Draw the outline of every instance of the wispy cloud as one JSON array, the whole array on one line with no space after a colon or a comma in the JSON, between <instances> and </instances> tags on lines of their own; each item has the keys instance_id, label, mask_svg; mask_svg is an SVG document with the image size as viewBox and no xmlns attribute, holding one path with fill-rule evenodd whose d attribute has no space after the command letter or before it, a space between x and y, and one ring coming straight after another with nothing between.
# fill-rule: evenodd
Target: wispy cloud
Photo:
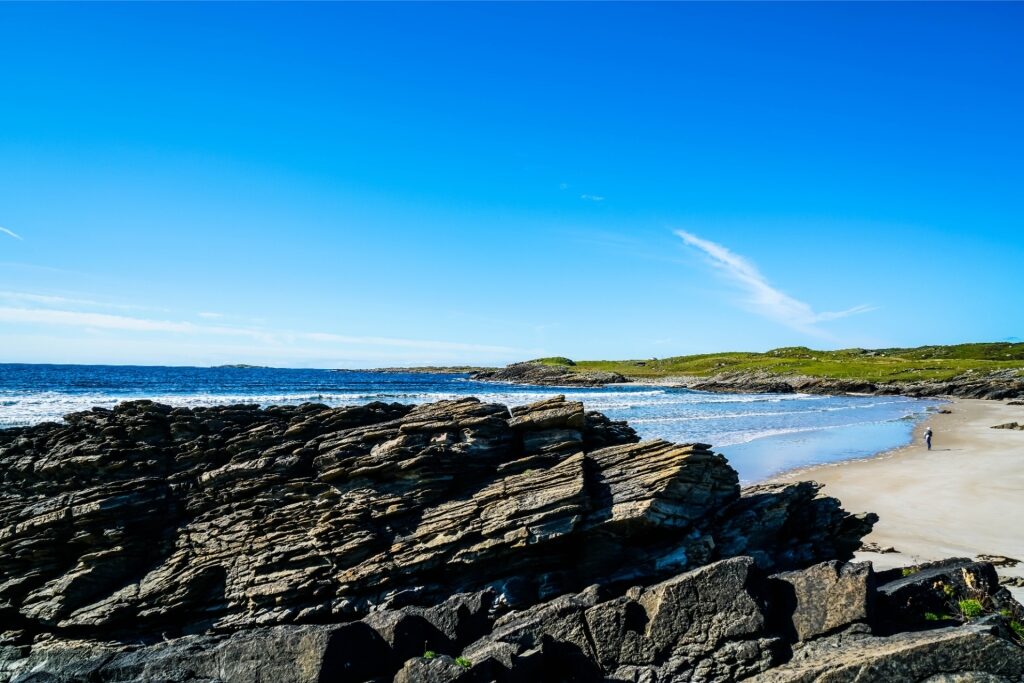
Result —
<instances>
[{"instance_id":1,"label":"wispy cloud","mask_svg":"<svg viewBox=\"0 0 1024 683\"><path fill-rule=\"evenodd\" d=\"M0 232L1 232L15 239L19 240L23 240L22 237L11 230L4 227L0 226Z\"/></svg>"},{"instance_id":2,"label":"wispy cloud","mask_svg":"<svg viewBox=\"0 0 1024 683\"><path fill-rule=\"evenodd\" d=\"M224 314L216 312L199 312L197 315L202 318L207 319L219 319L224 318Z\"/></svg>"},{"instance_id":3,"label":"wispy cloud","mask_svg":"<svg viewBox=\"0 0 1024 683\"><path fill-rule=\"evenodd\" d=\"M702 252L712 264L749 294L743 303L754 312L796 330L820 337L831 337L827 332L818 327L819 323L830 321L875 310L875 307L864 304L840 311L828 312L815 312L811 306L773 287L751 262L726 247L683 230L676 230L675 234L688 245Z\"/></svg>"},{"instance_id":4,"label":"wispy cloud","mask_svg":"<svg viewBox=\"0 0 1024 683\"><path fill-rule=\"evenodd\" d=\"M497 356L523 356L530 351L506 346L385 337L346 335L326 332L308 332L266 329L227 325L197 324L186 321L161 320L114 314L41 308L0 307L0 322L49 325L85 329L151 333L167 333L181 335L247 338L269 347L287 346L298 341L336 346L377 348L386 347L425 351L489 354Z\"/></svg>"},{"instance_id":5,"label":"wispy cloud","mask_svg":"<svg viewBox=\"0 0 1024 683\"><path fill-rule=\"evenodd\" d=\"M145 306L104 302L90 299L5 290L0 290L0 300L36 303L48 306L66 306L103 308L119 310L163 310Z\"/></svg>"},{"instance_id":6,"label":"wispy cloud","mask_svg":"<svg viewBox=\"0 0 1024 683\"><path fill-rule=\"evenodd\" d=\"M601 202L605 200L605 197L597 195L584 193L580 195L580 199L582 200L596 202Z\"/></svg>"}]
</instances>

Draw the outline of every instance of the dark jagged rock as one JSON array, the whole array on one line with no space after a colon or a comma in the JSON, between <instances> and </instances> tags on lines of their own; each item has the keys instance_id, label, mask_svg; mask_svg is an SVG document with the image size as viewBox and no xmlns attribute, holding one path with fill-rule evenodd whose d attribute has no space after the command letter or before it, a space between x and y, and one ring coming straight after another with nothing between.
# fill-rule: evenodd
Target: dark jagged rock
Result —
<instances>
[{"instance_id":1,"label":"dark jagged rock","mask_svg":"<svg viewBox=\"0 0 1024 683\"><path fill-rule=\"evenodd\" d=\"M820 495L820 484L805 481L796 483L756 485L744 489L743 496L721 511L717 523L719 543L717 551L720 557L750 554L765 570L785 570L806 567L824 558L849 559L860 546L862 538L868 534L879 518L873 513L851 515L842 509L836 499ZM827 528L829 533L820 533Z\"/></svg>"},{"instance_id":2,"label":"dark jagged rock","mask_svg":"<svg viewBox=\"0 0 1024 683\"><path fill-rule=\"evenodd\" d=\"M885 637L874 637L864 630L854 628L849 632L798 646L789 662L751 679L758 683L810 683L814 682L845 683L882 683L902 681L923 681L930 683L1013 683L1024 679L1024 647L1014 641L1005 628L991 621L921 632L907 632Z\"/></svg>"},{"instance_id":3,"label":"dark jagged rock","mask_svg":"<svg viewBox=\"0 0 1024 683\"><path fill-rule=\"evenodd\" d=\"M1007 626L1009 619L996 614L954 628L942 623L930 630L874 635L886 627L882 613L874 607L879 597L870 564L823 563L806 569L766 577L749 558L734 558L713 563L650 586L631 588L621 595L607 595L598 586L499 617L490 633L459 651L450 651L441 662L417 657L407 661L395 681L577 681L581 682L618 681L724 682L739 680L766 681L852 681L863 682L967 680L1019 681L1024 674L1024 649ZM471 669L457 668L455 656L472 663Z\"/></svg>"},{"instance_id":4,"label":"dark jagged rock","mask_svg":"<svg viewBox=\"0 0 1024 683\"><path fill-rule=\"evenodd\" d=\"M573 371L564 366L527 362L513 363L505 368L482 370L471 373L470 378L475 380L551 386L601 386L609 384L624 383L631 381L619 373L599 371Z\"/></svg>"},{"instance_id":5,"label":"dark jagged rock","mask_svg":"<svg viewBox=\"0 0 1024 683\"><path fill-rule=\"evenodd\" d=\"M1024 430L1024 424L1016 422L1011 422L998 425L991 427L995 429Z\"/></svg>"},{"instance_id":6,"label":"dark jagged rock","mask_svg":"<svg viewBox=\"0 0 1024 683\"><path fill-rule=\"evenodd\" d=\"M585 527L597 533L611 513L591 503L606 494L599 451L584 455L584 443L632 443L637 437L627 427L585 414L581 404L555 399L509 414L506 408L469 399L415 407L379 404L338 410L316 405L261 410L248 406L186 410L140 402L68 416L67 424L3 431L0 452L4 488L0 504L0 610L28 630L181 635L203 630L328 621L356 617L382 604L442 599L464 587L505 581L527 566L550 565L552 574L540 582L581 581L560 571L581 541L572 533ZM706 471L708 459L692 448L672 448L666 472ZM737 496L734 474L719 456L711 465L729 497Z\"/></svg>"},{"instance_id":7,"label":"dark jagged rock","mask_svg":"<svg viewBox=\"0 0 1024 683\"><path fill-rule=\"evenodd\" d=\"M710 565L647 588L633 588L624 596L600 602L597 587L520 612L514 612L497 621L491 634L465 649L465 656L473 662L493 661L493 669L503 673L497 680L507 679L521 659L539 658L545 671L555 668L549 680L562 680L561 673L573 673L574 680L597 681L606 677L611 680L729 680L765 670L775 659L779 638L762 638L766 619L764 602L754 593L753 564L749 558L735 558Z\"/></svg>"},{"instance_id":8,"label":"dark jagged rock","mask_svg":"<svg viewBox=\"0 0 1024 683\"><path fill-rule=\"evenodd\" d=\"M986 612L1002 612L1010 618L1024 623L1024 610L1012 597L1008 590L1001 586L996 570L991 563L973 561L966 558L953 558L902 570L886 572L879 575L880 583L879 591L880 607L884 613L886 622L893 628L919 626L929 621L945 621L957 619L973 608L964 601L977 602L977 607Z\"/></svg>"},{"instance_id":9,"label":"dark jagged rock","mask_svg":"<svg viewBox=\"0 0 1024 683\"><path fill-rule=\"evenodd\" d=\"M69 415L65 422L0 431L0 681L81 683L127 681L499 681L577 680L727 681L771 672L809 644L869 625L880 632L905 618L898 576L879 575L888 611L873 612L874 576L861 566L844 565L874 523L874 515L852 516L810 482L739 489L736 472L706 445L640 441L631 428L560 397L513 409L468 398L418 406L377 403L348 409L322 406L173 408L143 401ZM983 568L964 592L1019 619L1016 605ZM970 636L965 647L1004 648L1004 637L988 631ZM823 657L806 648L808 663Z\"/></svg>"}]
</instances>

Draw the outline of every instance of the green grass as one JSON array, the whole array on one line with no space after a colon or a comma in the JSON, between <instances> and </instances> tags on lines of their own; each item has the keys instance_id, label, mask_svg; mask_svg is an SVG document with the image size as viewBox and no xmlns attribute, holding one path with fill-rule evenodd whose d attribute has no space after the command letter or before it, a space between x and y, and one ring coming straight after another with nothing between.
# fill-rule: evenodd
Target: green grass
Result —
<instances>
[{"instance_id":1,"label":"green grass","mask_svg":"<svg viewBox=\"0 0 1024 683\"><path fill-rule=\"evenodd\" d=\"M555 357L549 357L534 359L528 362L542 365L557 366L575 366L576 364L574 361L566 357L557 356Z\"/></svg>"},{"instance_id":2,"label":"green grass","mask_svg":"<svg viewBox=\"0 0 1024 683\"><path fill-rule=\"evenodd\" d=\"M462 656L460 656L455 658L455 663L461 667L468 669L472 667L472 662L468 659Z\"/></svg>"},{"instance_id":3,"label":"green grass","mask_svg":"<svg viewBox=\"0 0 1024 683\"><path fill-rule=\"evenodd\" d=\"M736 352L682 356L658 359L611 361L607 360L575 361L562 357L537 358L538 363L561 366L571 371L597 370L615 372L638 379L678 376L709 376L724 372L763 371L778 375L794 375L868 381L876 383L923 380L945 380L968 371L983 373L1002 370L1024 371L1024 343L985 343L948 346L931 346L903 349L899 348L874 350L848 349L833 351L818 351L803 347L786 347L762 353Z\"/></svg>"},{"instance_id":4,"label":"green grass","mask_svg":"<svg viewBox=\"0 0 1024 683\"><path fill-rule=\"evenodd\" d=\"M924 619L927 621L952 621L956 619L953 616L948 614L940 614L932 612L924 612Z\"/></svg>"},{"instance_id":5,"label":"green grass","mask_svg":"<svg viewBox=\"0 0 1024 683\"><path fill-rule=\"evenodd\" d=\"M1024 624L1013 619L1010 623L1010 627L1018 637L1024 640Z\"/></svg>"},{"instance_id":6,"label":"green grass","mask_svg":"<svg viewBox=\"0 0 1024 683\"><path fill-rule=\"evenodd\" d=\"M977 618L983 614L985 610L981 602L976 599L965 599L959 601L958 605L959 605L960 612L964 618L969 619Z\"/></svg>"},{"instance_id":7,"label":"green grass","mask_svg":"<svg viewBox=\"0 0 1024 683\"><path fill-rule=\"evenodd\" d=\"M1018 638L1024 640L1024 624L1013 618L1013 613L1008 609L1003 608L998 613L1009 621L1009 625Z\"/></svg>"}]
</instances>

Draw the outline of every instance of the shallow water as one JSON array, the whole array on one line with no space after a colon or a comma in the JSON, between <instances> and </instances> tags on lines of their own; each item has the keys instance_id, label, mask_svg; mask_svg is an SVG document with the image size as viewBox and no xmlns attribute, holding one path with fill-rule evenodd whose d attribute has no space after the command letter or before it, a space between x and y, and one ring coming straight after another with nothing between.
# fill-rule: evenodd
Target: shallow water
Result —
<instances>
[{"instance_id":1,"label":"shallow water","mask_svg":"<svg viewBox=\"0 0 1024 683\"><path fill-rule=\"evenodd\" d=\"M614 386L599 388L541 387L474 382L461 375L252 368L203 368L0 364L0 427L20 426L61 419L64 414L97 406L110 407L123 400L146 398L178 406L242 403L275 404L313 401L335 406L360 404L372 401L419 403L472 395L489 402L519 405L562 393L616 419L627 419L642 437L709 443L727 455L747 483L793 467L865 456L908 443L914 425L937 401L890 397L823 396L796 394L714 394L654 386Z\"/></svg>"}]
</instances>

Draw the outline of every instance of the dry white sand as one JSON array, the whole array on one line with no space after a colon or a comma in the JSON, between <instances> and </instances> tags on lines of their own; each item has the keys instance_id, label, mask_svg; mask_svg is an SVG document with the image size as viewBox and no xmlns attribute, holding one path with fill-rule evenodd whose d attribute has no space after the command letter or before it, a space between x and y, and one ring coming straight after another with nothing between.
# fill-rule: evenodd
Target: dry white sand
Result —
<instances>
[{"instance_id":1,"label":"dry white sand","mask_svg":"<svg viewBox=\"0 0 1024 683\"><path fill-rule=\"evenodd\" d=\"M881 518L866 541L898 549L898 554L858 553L858 559L872 560L878 569L952 557L976 557L982 554L999 555L1022 560L1016 567L997 567L1001 576L1024 576L1024 431L991 428L995 425L1016 422L1024 424L1024 406L1009 406L1007 402L959 399L943 407L953 412L933 415L917 427L913 444L866 459L836 463L797 470L773 478L777 481L813 479L825 485L824 492L841 500L844 508L852 512L873 511ZM922 434L929 425L935 433L931 452L925 449ZM1024 588L1012 589L1019 600L1024 596Z\"/></svg>"}]
</instances>

